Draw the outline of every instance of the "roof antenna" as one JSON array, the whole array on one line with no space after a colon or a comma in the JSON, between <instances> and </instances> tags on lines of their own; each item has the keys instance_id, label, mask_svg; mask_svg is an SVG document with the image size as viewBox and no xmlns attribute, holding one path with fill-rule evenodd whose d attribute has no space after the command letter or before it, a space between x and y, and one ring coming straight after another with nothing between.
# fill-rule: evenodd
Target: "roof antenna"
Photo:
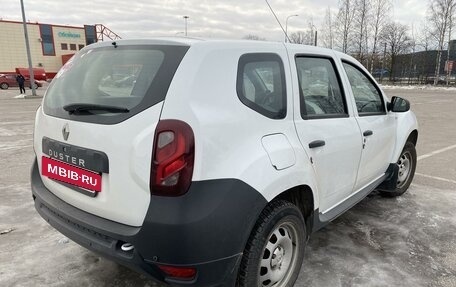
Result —
<instances>
[{"instance_id":1,"label":"roof antenna","mask_svg":"<svg viewBox=\"0 0 456 287\"><path fill-rule=\"evenodd\" d=\"M270 5L267 0L265 0L265 1L269 7L271 11L278 23L280 27L284 33L286 37L288 40L288 42L292 42L291 41L282 25L281 24L278 18Z\"/></svg>"},{"instance_id":2,"label":"roof antenna","mask_svg":"<svg viewBox=\"0 0 456 287\"><path fill-rule=\"evenodd\" d=\"M115 46L113 47L116 48L118 47L116 42L115 41L111 43L113 44L111 45Z\"/></svg>"}]
</instances>

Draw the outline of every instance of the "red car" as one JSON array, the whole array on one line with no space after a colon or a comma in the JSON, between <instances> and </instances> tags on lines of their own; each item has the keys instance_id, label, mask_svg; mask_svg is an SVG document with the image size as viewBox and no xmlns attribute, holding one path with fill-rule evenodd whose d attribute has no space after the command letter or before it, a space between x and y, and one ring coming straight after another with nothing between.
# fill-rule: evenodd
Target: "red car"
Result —
<instances>
[{"instance_id":1,"label":"red car","mask_svg":"<svg viewBox=\"0 0 456 287\"><path fill-rule=\"evenodd\" d=\"M40 81L45 81L47 80L47 76L45 70L42 68L33 68L34 78L35 80ZM30 76L29 72L30 74L29 68L16 68L15 71L16 74L20 73L22 75L26 78L29 78Z\"/></svg>"},{"instance_id":2,"label":"red car","mask_svg":"<svg viewBox=\"0 0 456 287\"><path fill-rule=\"evenodd\" d=\"M16 80L16 75L14 74L0 74L0 89L7 89L10 87L19 87L19 86ZM24 86L27 87L31 88L30 82L31 81L27 78L26 77ZM35 88L42 87L42 83L36 80L35 81Z\"/></svg>"}]
</instances>

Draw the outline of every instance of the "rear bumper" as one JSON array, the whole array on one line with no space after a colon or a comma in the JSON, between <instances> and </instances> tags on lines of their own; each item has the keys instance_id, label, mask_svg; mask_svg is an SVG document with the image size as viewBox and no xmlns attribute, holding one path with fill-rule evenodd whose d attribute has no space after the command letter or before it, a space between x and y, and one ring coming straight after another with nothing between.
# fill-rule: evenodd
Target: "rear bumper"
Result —
<instances>
[{"instance_id":1,"label":"rear bumper","mask_svg":"<svg viewBox=\"0 0 456 287\"><path fill-rule=\"evenodd\" d=\"M36 210L53 227L69 238L90 250L139 272L144 273L157 280L176 286L234 286L238 267L245 244L259 214L267 203L265 199L251 187L241 181L228 179L194 182L186 195L176 198L152 197L150 205L142 227L133 227L114 222L88 213L72 206L63 201L50 192L42 183L36 160L32 168L31 183ZM156 264L193 267L197 269L197 276L192 281L182 281L166 277ZM127 253L121 250L121 245L128 242L136 247Z\"/></svg>"}]
</instances>

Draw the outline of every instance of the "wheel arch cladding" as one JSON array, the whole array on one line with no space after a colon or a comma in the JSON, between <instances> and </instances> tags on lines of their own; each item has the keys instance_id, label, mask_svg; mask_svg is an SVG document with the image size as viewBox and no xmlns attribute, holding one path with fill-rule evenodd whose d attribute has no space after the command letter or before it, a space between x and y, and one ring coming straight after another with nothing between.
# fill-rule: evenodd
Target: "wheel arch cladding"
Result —
<instances>
[{"instance_id":1,"label":"wheel arch cladding","mask_svg":"<svg viewBox=\"0 0 456 287\"><path fill-rule=\"evenodd\" d=\"M191 264L207 262L240 254L244 251L245 245L259 215L268 202L259 192L246 183L236 179L218 179L197 182L193 182L188 193L179 197L168 197L152 196L148 213L139 235L138 246L147 261L155 257L155 262L170 264ZM158 229L162 232L152 232Z\"/></svg>"},{"instance_id":2,"label":"wheel arch cladding","mask_svg":"<svg viewBox=\"0 0 456 287\"><path fill-rule=\"evenodd\" d=\"M417 131L416 129L412 131L409 136L407 140L407 142L409 141L413 143L416 146L418 138L418 129Z\"/></svg>"},{"instance_id":3,"label":"wheel arch cladding","mask_svg":"<svg viewBox=\"0 0 456 287\"><path fill-rule=\"evenodd\" d=\"M306 224L306 228L308 231L307 236L310 236L310 232L313 226L313 215L315 207L314 204L314 195L311 188L307 185L299 185L284 191L274 198L273 201L278 200L284 200L290 202L298 207L302 214L304 218Z\"/></svg>"}]
</instances>

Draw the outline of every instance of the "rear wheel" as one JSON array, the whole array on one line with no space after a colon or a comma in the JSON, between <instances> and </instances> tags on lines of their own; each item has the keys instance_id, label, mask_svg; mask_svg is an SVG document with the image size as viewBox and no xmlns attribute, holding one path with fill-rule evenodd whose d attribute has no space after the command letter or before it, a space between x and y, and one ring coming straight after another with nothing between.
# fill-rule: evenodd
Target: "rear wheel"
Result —
<instances>
[{"instance_id":1,"label":"rear wheel","mask_svg":"<svg viewBox=\"0 0 456 287\"><path fill-rule=\"evenodd\" d=\"M303 217L299 209L291 203L286 201L276 201L269 204L262 212L251 234L243 255L238 276L237 286L242 287L267 287L271 286L280 287L284 287L293 286L298 276L302 264L306 240L306 231Z\"/></svg>"},{"instance_id":2,"label":"rear wheel","mask_svg":"<svg viewBox=\"0 0 456 287\"><path fill-rule=\"evenodd\" d=\"M382 195L389 197L399 196L405 193L409 187L413 179L415 173L417 162L417 158L415 146L412 142L407 142L397 162L399 168L398 177L396 184L396 188L391 191L381 191Z\"/></svg>"},{"instance_id":3,"label":"rear wheel","mask_svg":"<svg viewBox=\"0 0 456 287\"><path fill-rule=\"evenodd\" d=\"M1 89L8 89L9 87L8 83L1 83L0 86Z\"/></svg>"}]
</instances>

